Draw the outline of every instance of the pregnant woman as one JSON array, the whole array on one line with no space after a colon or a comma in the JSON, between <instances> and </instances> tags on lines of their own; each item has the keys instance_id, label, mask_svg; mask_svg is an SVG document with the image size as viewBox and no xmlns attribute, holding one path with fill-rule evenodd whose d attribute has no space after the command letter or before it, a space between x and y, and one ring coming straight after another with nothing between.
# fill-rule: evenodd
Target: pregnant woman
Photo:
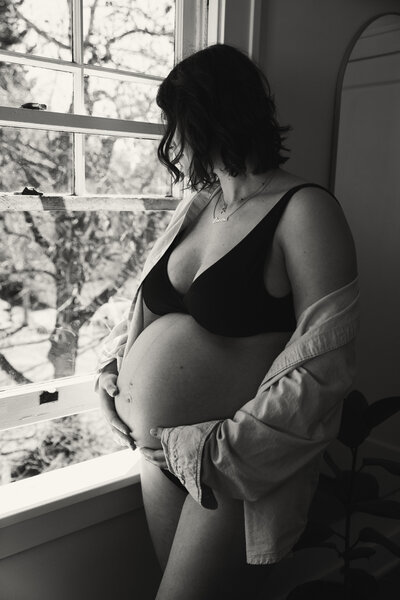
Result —
<instances>
[{"instance_id":1,"label":"pregnant woman","mask_svg":"<svg viewBox=\"0 0 400 600\"><path fill-rule=\"evenodd\" d=\"M356 261L352 237L338 201L329 192L282 169L283 134L290 128L279 127L267 80L250 59L230 46L219 44L196 53L177 64L160 86L157 99L165 121L165 130L157 155L177 181L185 175L195 194L177 208L165 233L156 243L147 260L129 318L114 329L104 347L98 386L106 416L121 438L142 453L141 480L145 510L154 546L163 572L157 600L257 598L273 564L288 555L305 527L307 510L315 488L320 453L337 433L342 399L351 384L353 372L352 346L356 327L355 299Z\"/></svg>"}]
</instances>

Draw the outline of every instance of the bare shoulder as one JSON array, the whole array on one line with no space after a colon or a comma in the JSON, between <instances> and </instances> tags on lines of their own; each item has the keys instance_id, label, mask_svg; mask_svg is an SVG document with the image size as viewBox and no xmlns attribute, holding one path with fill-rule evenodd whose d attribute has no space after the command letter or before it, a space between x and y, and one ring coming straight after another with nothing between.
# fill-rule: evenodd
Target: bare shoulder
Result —
<instances>
[{"instance_id":1,"label":"bare shoulder","mask_svg":"<svg viewBox=\"0 0 400 600\"><path fill-rule=\"evenodd\" d=\"M297 191L290 200L277 229L277 241L282 250L295 301L296 311L298 315L308 306L323 296L348 283L357 276L356 254L352 234L341 206L328 191L317 187L306 187Z\"/></svg>"}]
</instances>

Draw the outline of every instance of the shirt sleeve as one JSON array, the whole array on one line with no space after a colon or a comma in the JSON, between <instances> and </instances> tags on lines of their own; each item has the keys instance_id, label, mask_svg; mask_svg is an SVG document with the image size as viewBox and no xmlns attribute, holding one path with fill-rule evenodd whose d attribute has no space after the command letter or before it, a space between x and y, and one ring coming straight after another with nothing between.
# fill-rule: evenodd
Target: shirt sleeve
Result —
<instances>
[{"instance_id":1,"label":"shirt sleeve","mask_svg":"<svg viewBox=\"0 0 400 600\"><path fill-rule=\"evenodd\" d=\"M101 351L97 363L97 376L96 376L94 389L97 391L98 387L99 376L104 368L106 366L114 360L122 359L128 335L128 328L129 318L125 316L111 331L108 335L102 342Z\"/></svg>"},{"instance_id":2,"label":"shirt sleeve","mask_svg":"<svg viewBox=\"0 0 400 600\"><path fill-rule=\"evenodd\" d=\"M177 476L194 499L206 508L214 508L216 504L212 490L223 492L228 496L252 502L257 500L282 484L324 450L338 436L343 400L352 385L355 369L354 339L343 346L312 358L300 366L290 370L266 389L260 386L257 395L228 419L164 429L161 440L169 470Z\"/></svg>"}]
</instances>

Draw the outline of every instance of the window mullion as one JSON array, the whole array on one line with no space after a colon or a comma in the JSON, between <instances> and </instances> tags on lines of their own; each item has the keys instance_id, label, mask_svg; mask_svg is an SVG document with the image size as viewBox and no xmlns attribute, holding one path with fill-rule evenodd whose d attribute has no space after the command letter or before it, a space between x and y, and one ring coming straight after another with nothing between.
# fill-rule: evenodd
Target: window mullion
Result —
<instances>
[{"instance_id":1,"label":"window mullion","mask_svg":"<svg viewBox=\"0 0 400 600\"><path fill-rule=\"evenodd\" d=\"M207 45L208 9L208 4L207 0L176 0L175 7L175 64L192 53L203 48ZM188 186L187 177L182 181L171 185L171 192L173 196L182 196L186 200L192 193Z\"/></svg>"},{"instance_id":2,"label":"window mullion","mask_svg":"<svg viewBox=\"0 0 400 600\"><path fill-rule=\"evenodd\" d=\"M175 62L178 62L190 54L206 46L207 16L207 5L206 0L176 0L175 25Z\"/></svg>"},{"instance_id":3,"label":"window mullion","mask_svg":"<svg viewBox=\"0 0 400 600\"><path fill-rule=\"evenodd\" d=\"M128 81L147 84L158 84L163 81L163 77L142 73L118 69L113 69L95 65L85 65L84 68L85 75L92 75L98 77L102 77L110 79L116 79L120 81Z\"/></svg>"},{"instance_id":4,"label":"window mullion","mask_svg":"<svg viewBox=\"0 0 400 600\"><path fill-rule=\"evenodd\" d=\"M35 67L40 68L45 68L53 70L74 73L79 67L73 63L59 59L55 59L38 56L30 55L3 50L0 50L0 60L6 62Z\"/></svg>"},{"instance_id":5,"label":"window mullion","mask_svg":"<svg viewBox=\"0 0 400 600\"><path fill-rule=\"evenodd\" d=\"M83 59L83 4L82 0L72 0L72 25L73 61L80 69L74 72L73 85L73 94L74 114L85 115L84 96L84 82ZM84 195L86 191L85 186L85 136L81 133L73 133L73 151L74 155L73 159L74 171L74 195Z\"/></svg>"},{"instance_id":6,"label":"window mullion","mask_svg":"<svg viewBox=\"0 0 400 600\"><path fill-rule=\"evenodd\" d=\"M143 121L137 121L103 117L45 111L28 110L20 108L6 107L2 107L0 117L0 126L7 126L24 127L36 129L46 129L56 131L65 131L75 133L92 133L102 135L114 135L122 137L143 137L151 139L158 139L162 137L164 129L162 124Z\"/></svg>"},{"instance_id":7,"label":"window mullion","mask_svg":"<svg viewBox=\"0 0 400 600\"><path fill-rule=\"evenodd\" d=\"M83 62L83 0L72 0L72 40L73 62L82 66Z\"/></svg>"},{"instance_id":8,"label":"window mullion","mask_svg":"<svg viewBox=\"0 0 400 600\"><path fill-rule=\"evenodd\" d=\"M70 62L59 59L55 59L38 56L22 54L4 50L0 50L0 60L6 62L39 68L44 68L62 72L77 73L82 69L83 63L78 61L74 62ZM114 69L97 65L84 65L84 70L85 74L112 79L117 79L121 81L133 81L138 83L157 84L162 83L163 77L149 74L119 69ZM74 51L75 56L78 52Z\"/></svg>"},{"instance_id":9,"label":"window mullion","mask_svg":"<svg viewBox=\"0 0 400 600\"><path fill-rule=\"evenodd\" d=\"M84 134L78 133L73 133L73 162L74 168L73 170L74 174L73 193L78 196L82 196L86 194L85 179L85 141Z\"/></svg>"}]
</instances>

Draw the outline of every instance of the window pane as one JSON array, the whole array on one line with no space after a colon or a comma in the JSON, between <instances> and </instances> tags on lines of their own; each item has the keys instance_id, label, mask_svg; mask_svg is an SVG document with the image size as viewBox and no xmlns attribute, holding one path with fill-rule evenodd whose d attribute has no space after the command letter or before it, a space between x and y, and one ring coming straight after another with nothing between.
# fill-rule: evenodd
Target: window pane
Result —
<instances>
[{"instance_id":1,"label":"window pane","mask_svg":"<svg viewBox=\"0 0 400 600\"><path fill-rule=\"evenodd\" d=\"M0 129L0 166L1 170L0 191L7 192L21 192L26 185L44 193L72 193L72 134L64 132L57 132L23 128L4 127Z\"/></svg>"},{"instance_id":2,"label":"window pane","mask_svg":"<svg viewBox=\"0 0 400 600\"><path fill-rule=\"evenodd\" d=\"M86 135L86 188L88 193L95 194L154 194L167 195L171 193L171 179L166 168L162 166L158 160L157 154L158 140L150 140L135 138L119 138L110 136Z\"/></svg>"},{"instance_id":3,"label":"window pane","mask_svg":"<svg viewBox=\"0 0 400 600\"><path fill-rule=\"evenodd\" d=\"M14 107L19 107L23 104L29 102L37 102L47 104L47 110L57 112L71 112L73 95L72 86L73 85L72 74L64 72L12 63L0 62L0 105Z\"/></svg>"},{"instance_id":4,"label":"window pane","mask_svg":"<svg viewBox=\"0 0 400 600\"><path fill-rule=\"evenodd\" d=\"M115 439L100 409L20 427L0 432L0 455L1 459L0 478L0 485L4 485L9 483L90 459L124 449Z\"/></svg>"},{"instance_id":5,"label":"window pane","mask_svg":"<svg viewBox=\"0 0 400 600\"><path fill-rule=\"evenodd\" d=\"M66 60L72 60L71 39L71 0L20 0L16 2L8 0L3 0L0 5L0 49Z\"/></svg>"},{"instance_id":6,"label":"window pane","mask_svg":"<svg viewBox=\"0 0 400 600\"><path fill-rule=\"evenodd\" d=\"M161 76L165 76L173 66L174 60L174 36L175 0L105 0L83 0L84 52L84 61L88 64L96 64L111 68L118 68Z\"/></svg>"},{"instance_id":7,"label":"window pane","mask_svg":"<svg viewBox=\"0 0 400 600\"><path fill-rule=\"evenodd\" d=\"M122 317L132 301L143 262L151 246L164 229L171 216L171 211L60 211L0 212L0 330L0 389L11 388L25 383L46 381L76 374L88 374L96 369L101 341Z\"/></svg>"},{"instance_id":8,"label":"window pane","mask_svg":"<svg viewBox=\"0 0 400 600\"><path fill-rule=\"evenodd\" d=\"M155 101L158 85L147 84L123 81L101 77L85 76L85 104L87 113L94 116L154 122L161 122L161 112Z\"/></svg>"}]
</instances>

